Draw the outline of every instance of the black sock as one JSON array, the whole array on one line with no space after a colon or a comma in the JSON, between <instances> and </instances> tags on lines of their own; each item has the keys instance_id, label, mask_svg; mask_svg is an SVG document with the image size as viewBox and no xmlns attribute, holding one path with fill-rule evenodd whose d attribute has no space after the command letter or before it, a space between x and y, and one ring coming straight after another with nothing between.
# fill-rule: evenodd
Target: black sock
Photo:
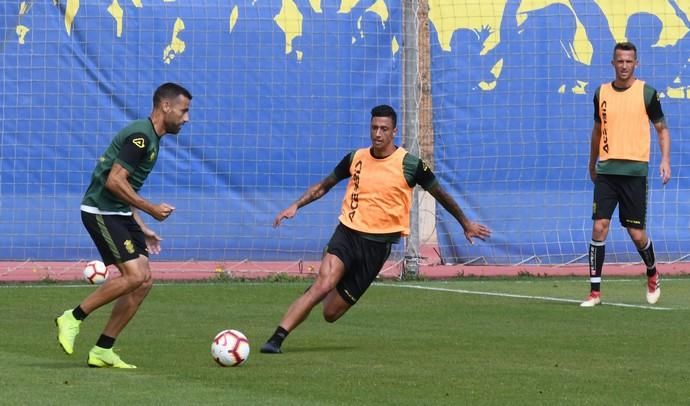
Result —
<instances>
[{"instance_id":1,"label":"black sock","mask_svg":"<svg viewBox=\"0 0 690 406\"><path fill-rule=\"evenodd\" d=\"M592 239L589 248L589 270L591 291L599 292L600 288L603 265L605 257L605 242Z\"/></svg>"},{"instance_id":2,"label":"black sock","mask_svg":"<svg viewBox=\"0 0 690 406\"><path fill-rule=\"evenodd\" d=\"M109 349L113 347L114 346L115 338L101 334L96 344L96 346L101 347L99 348Z\"/></svg>"},{"instance_id":3,"label":"black sock","mask_svg":"<svg viewBox=\"0 0 690 406\"><path fill-rule=\"evenodd\" d=\"M84 310L80 307L82 306L77 306L77 307L73 309L72 314L75 318L76 319L82 321L88 316L88 314L84 312Z\"/></svg>"},{"instance_id":4,"label":"black sock","mask_svg":"<svg viewBox=\"0 0 690 406\"><path fill-rule=\"evenodd\" d=\"M649 239L644 249L638 249L638 252L643 260L647 268L646 273L647 277L652 277L657 272L654 252L653 245L651 239Z\"/></svg>"},{"instance_id":5,"label":"black sock","mask_svg":"<svg viewBox=\"0 0 690 406\"><path fill-rule=\"evenodd\" d=\"M280 326L279 325L273 334L269 339L268 341L277 344L279 347L290 332Z\"/></svg>"}]
</instances>

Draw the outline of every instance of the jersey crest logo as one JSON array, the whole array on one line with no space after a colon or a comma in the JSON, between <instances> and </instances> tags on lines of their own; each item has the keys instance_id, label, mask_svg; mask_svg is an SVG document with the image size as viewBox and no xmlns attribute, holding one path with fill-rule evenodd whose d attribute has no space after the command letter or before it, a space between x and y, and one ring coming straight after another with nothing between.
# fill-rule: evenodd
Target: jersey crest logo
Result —
<instances>
[{"instance_id":1,"label":"jersey crest logo","mask_svg":"<svg viewBox=\"0 0 690 406\"><path fill-rule=\"evenodd\" d=\"M144 148L145 146L145 142L144 138L136 138L132 140L133 144L139 148Z\"/></svg>"},{"instance_id":2,"label":"jersey crest logo","mask_svg":"<svg viewBox=\"0 0 690 406\"><path fill-rule=\"evenodd\" d=\"M124 243L125 248L127 251L127 252L131 254L135 252L134 247L134 246L131 240L126 240Z\"/></svg>"}]
</instances>

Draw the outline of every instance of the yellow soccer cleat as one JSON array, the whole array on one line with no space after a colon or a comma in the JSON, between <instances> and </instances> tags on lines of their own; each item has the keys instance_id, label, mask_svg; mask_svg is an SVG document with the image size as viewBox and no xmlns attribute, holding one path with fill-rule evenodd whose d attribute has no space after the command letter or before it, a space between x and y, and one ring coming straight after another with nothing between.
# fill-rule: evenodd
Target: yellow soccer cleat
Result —
<instances>
[{"instance_id":1,"label":"yellow soccer cleat","mask_svg":"<svg viewBox=\"0 0 690 406\"><path fill-rule=\"evenodd\" d=\"M58 341L63 350L69 355L73 354L74 350L74 344L76 337L79 333L81 321L74 318L71 310L66 310L63 314L55 319L55 322L58 329L57 336Z\"/></svg>"},{"instance_id":2,"label":"yellow soccer cleat","mask_svg":"<svg viewBox=\"0 0 690 406\"><path fill-rule=\"evenodd\" d=\"M127 369L133 369L138 368L134 365L128 364L121 360L119 356L112 349L106 349L95 346L89 352L87 363L89 367L95 367L100 368L107 367Z\"/></svg>"}]
</instances>

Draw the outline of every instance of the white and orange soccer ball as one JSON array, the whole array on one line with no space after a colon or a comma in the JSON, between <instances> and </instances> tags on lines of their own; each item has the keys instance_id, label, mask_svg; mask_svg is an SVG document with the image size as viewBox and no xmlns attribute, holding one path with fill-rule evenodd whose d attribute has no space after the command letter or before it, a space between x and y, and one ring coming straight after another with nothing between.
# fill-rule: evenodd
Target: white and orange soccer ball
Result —
<instances>
[{"instance_id":1,"label":"white and orange soccer ball","mask_svg":"<svg viewBox=\"0 0 690 406\"><path fill-rule=\"evenodd\" d=\"M88 262L83 271L84 280L91 284L100 284L104 283L107 279L109 275L109 270L103 262L96 260Z\"/></svg>"},{"instance_id":2,"label":"white and orange soccer ball","mask_svg":"<svg viewBox=\"0 0 690 406\"><path fill-rule=\"evenodd\" d=\"M220 332L214 337L211 348L211 354L213 358L220 366L227 367L232 367L239 366L247 361L250 351L250 346L247 337L240 331L232 329L228 329Z\"/></svg>"}]
</instances>

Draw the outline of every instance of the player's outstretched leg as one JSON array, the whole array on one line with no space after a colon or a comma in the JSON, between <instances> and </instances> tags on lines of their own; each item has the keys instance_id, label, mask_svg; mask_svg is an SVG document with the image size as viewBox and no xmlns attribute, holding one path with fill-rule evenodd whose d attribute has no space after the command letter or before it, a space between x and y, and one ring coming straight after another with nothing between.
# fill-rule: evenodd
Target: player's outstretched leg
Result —
<instances>
[{"instance_id":1,"label":"player's outstretched leg","mask_svg":"<svg viewBox=\"0 0 690 406\"><path fill-rule=\"evenodd\" d=\"M76 337L79 333L81 321L76 319L73 315L72 310L66 310L63 314L55 319L55 321L57 328L57 340L63 350L69 355L73 354L74 350L74 344Z\"/></svg>"},{"instance_id":2,"label":"player's outstretched leg","mask_svg":"<svg viewBox=\"0 0 690 406\"><path fill-rule=\"evenodd\" d=\"M121 360L119 356L114 352L112 348L107 349L96 346L94 346L90 351L88 356L87 363L89 367L109 367L127 369L132 369L137 368L136 366L129 364Z\"/></svg>"}]
</instances>

